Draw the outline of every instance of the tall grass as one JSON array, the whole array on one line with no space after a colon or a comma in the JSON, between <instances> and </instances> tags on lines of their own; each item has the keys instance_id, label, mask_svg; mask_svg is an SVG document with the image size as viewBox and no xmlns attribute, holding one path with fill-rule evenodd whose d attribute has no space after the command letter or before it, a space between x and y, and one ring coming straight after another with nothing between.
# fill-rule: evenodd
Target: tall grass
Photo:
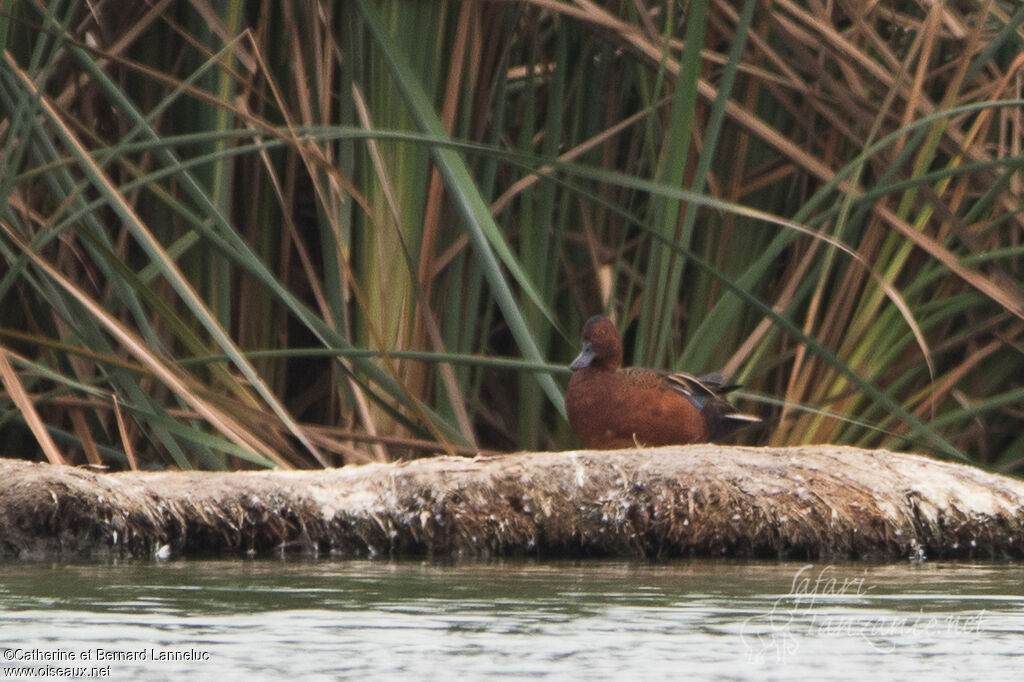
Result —
<instances>
[{"instance_id":1,"label":"tall grass","mask_svg":"<svg viewBox=\"0 0 1024 682\"><path fill-rule=\"evenodd\" d=\"M449 452L573 447L560 393L583 319L601 311L618 321L635 364L725 372L745 384L741 406L767 419L747 440L780 445L825 442L914 449L1016 472L1024 462L1024 222L1022 218L1024 10L1013 4L787 0L701 3L437 2L90 3L0 0L0 446L0 454L119 467L310 467Z\"/></svg>"}]
</instances>

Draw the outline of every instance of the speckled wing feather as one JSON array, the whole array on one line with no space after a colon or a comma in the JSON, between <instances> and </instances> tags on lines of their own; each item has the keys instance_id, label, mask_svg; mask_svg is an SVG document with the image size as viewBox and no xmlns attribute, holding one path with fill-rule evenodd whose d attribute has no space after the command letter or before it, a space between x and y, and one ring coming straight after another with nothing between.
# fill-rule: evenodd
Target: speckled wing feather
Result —
<instances>
[{"instance_id":1,"label":"speckled wing feather","mask_svg":"<svg viewBox=\"0 0 1024 682\"><path fill-rule=\"evenodd\" d=\"M632 386L643 388L653 388L664 387L665 374L645 368L639 367L628 367L618 370L625 382Z\"/></svg>"}]
</instances>

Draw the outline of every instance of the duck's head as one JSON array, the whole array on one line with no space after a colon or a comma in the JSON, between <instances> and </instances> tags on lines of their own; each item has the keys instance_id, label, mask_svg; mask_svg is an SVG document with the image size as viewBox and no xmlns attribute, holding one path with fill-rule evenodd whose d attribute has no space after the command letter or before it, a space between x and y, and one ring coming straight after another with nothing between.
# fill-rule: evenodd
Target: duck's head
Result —
<instances>
[{"instance_id":1,"label":"duck's head","mask_svg":"<svg viewBox=\"0 0 1024 682\"><path fill-rule=\"evenodd\" d=\"M589 367L615 371L622 365L623 351L622 342L617 330L611 320L603 316L594 316L586 321L581 336L581 350L579 354L570 366L571 370L575 371Z\"/></svg>"}]
</instances>

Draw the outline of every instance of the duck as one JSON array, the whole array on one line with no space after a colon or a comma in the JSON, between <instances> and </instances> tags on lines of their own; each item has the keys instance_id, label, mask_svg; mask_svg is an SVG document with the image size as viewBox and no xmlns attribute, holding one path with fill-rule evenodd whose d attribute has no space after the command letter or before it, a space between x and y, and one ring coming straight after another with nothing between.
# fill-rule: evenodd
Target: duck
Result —
<instances>
[{"instance_id":1,"label":"duck","mask_svg":"<svg viewBox=\"0 0 1024 682\"><path fill-rule=\"evenodd\" d=\"M580 353L570 365L572 373L566 395L566 409L571 429L588 449L613 449L701 443L715 441L742 427L761 422L759 417L741 413L722 396L739 386L726 384L722 374L695 375L684 372L669 372L640 367L622 367L623 345L618 331L609 318L600 315L589 318L582 328Z\"/></svg>"}]
</instances>

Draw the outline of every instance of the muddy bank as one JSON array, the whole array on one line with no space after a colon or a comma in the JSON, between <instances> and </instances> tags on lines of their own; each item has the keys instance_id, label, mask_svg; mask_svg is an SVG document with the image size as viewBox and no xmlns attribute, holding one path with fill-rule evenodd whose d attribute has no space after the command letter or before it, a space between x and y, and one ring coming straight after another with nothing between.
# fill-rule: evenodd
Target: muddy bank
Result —
<instances>
[{"instance_id":1,"label":"muddy bank","mask_svg":"<svg viewBox=\"0 0 1024 682\"><path fill-rule=\"evenodd\" d=\"M329 470L231 473L174 472L100 474L68 467L0 459L0 557L37 559L125 556L177 556L216 553L268 555L279 552L301 552L348 557L612 556L617 557L713 556L805 559L1022 558L1024 551L1024 482L921 456L842 447L752 448L701 445L607 452L528 453L476 459L446 457Z\"/></svg>"}]
</instances>

